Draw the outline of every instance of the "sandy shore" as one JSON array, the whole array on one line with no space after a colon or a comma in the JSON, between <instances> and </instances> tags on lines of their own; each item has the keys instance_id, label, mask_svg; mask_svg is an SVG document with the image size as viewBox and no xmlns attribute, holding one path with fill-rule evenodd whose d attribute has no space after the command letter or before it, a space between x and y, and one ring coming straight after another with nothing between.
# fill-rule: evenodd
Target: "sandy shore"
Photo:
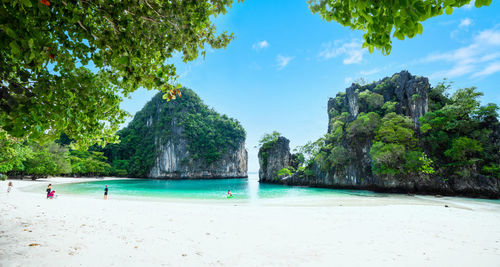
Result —
<instances>
[{"instance_id":1,"label":"sandy shore","mask_svg":"<svg viewBox=\"0 0 500 267\"><path fill-rule=\"evenodd\" d=\"M363 202L358 202L356 198L325 206L273 205L263 205L200 203L116 200L111 197L107 201L81 197L63 196L53 200L46 200L43 191L39 194L23 192L20 187L43 183L55 183L79 181L71 178L62 178L36 182L14 180L14 191L6 193L7 181L0 181L0 266L500 266L500 204L449 198L418 197L408 198L363 198Z\"/></svg>"}]
</instances>

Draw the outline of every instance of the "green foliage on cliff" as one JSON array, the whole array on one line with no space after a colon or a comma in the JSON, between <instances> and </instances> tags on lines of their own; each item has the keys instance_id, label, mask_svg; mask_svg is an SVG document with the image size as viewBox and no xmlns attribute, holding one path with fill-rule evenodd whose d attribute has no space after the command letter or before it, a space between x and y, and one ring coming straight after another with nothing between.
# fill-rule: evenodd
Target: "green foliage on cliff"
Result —
<instances>
[{"instance_id":1,"label":"green foliage on cliff","mask_svg":"<svg viewBox=\"0 0 500 267\"><path fill-rule=\"evenodd\" d=\"M294 152L297 153L300 165L305 166L309 166L313 164L314 159L320 151L324 144L324 140L325 139L321 138L313 142L310 141L303 146L299 146L294 149Z\"/></svg>"},{"instance_id":2,"label":"green foliage on cliff","mask_svg":"<svg viewBox=\"0 0 500 267\"><path fill-rule=\"evenodd\" d=\"M266 133L260 138L259 143L260 151L262 151L261 155L263 160L263 168L266 168L268 160L268 155L267 151L278 139L281 135L279 132L275 131L271 132L273 133Z\"/></svg>"},{"instance_id":3,"label":"green foliage on cliff","mask_svg":"<svg viewBox=\"0 0 500 267\"><path fill-rule=\"evenodd\" d=\"M368 90L362 92L358 95L362 110L376 110L380 108L384 104L384 100L383 96L377 93L372 92Z\"/></svg>"},{"instance_id":4,"label":"green foliage on cliff","mask_svg":"<svg viewBox=\"0 0 500 267\"><path fill-rule=\"evenodd\" d=\"M355 120L348 124L346 128L346 132L347 136L346 137L350 139L356 139L360 140L370 138L373 134L375 129L379 126L380 122L380 117L377 113L373 112L367 113L360 113Z\"/></svg>"},{"instance_id":5,"label":"green foliage on cliff","mask_svg":"<svg viewBox=\"0 0 500 267\"><path fill-rule=\"evenodd\" d=\"M498 113L498 105L491 104L481 107L478 98L483 95L474 88L464 88L456 91L450 98L442 96L442 102L435 102L435 105L441 108L429 112L420 118L424 148L430 152L430 156L439 164L443 173L454 174L461 176L469 176L478 172L487 175L497 176L496 169L500 162L500 149Z\"/></svg>"},{"instance_id":6,"label":"green foliage on cliff","mask_svg":"<svg viewBox=\"0 0 500 267\"><path fill-rule=\"evenodd\" d=\"M281 135L279 132L275 131L273 131L273 132L269 134L269 133L264 134L259 141L259 147L267 146L266 147L266 148L270 146L273 142L276 142Z\"/></svg>"},{"instance_id":7,"label":"green foliage on cliff","mask_svg":"<svg viewBox=\"0 0 500 267\"><path fill-rule=\"evenodd\" d=\"M154 160L160 152L159 148L172 141L178 146L185 144L181 140L185 140L189 155L185 155L184 161L195 160L200 160L206 164L210 164L220 159L224 153L232 149L237 149L246 136L245 131L239 122L225 115L221 115L204 104L200 98L191 90L184 88L182 97L174 101L165 102L160 92L139 111L129 125L118 132L121 142L117 144L110 144L103 149L104 153L113 167L113 174L122 176L126 175L136 177L147 177L154 164Z\"/></svg>"},{"instance_id":8,"label":"green foliage on cliff","mask_svg":"<svg viewBox=\"0 0 500 267\"><path fill-rule=\"evenodd\" d=\"M183 124L184 128L184 135L188 141L188 147L193 159L202 158L208 165L220 159L224 153L231 149L236 150L240 143L245 137L245 131L238 121L235 120L224 115L220 115L212 109L204 108L195 113L188 113Z\"/></svg>"},{"instance_id":9,"label":"green foliage on cliff","mask_svg":"<svg viewBox=\"0 0 500 267\"><path fill-rule=\"evenodd\" d=\"M292 173L292 171L288 168L284 168L282 169L277 173L277 177L280 178L287 177L285 176L290 176Z\"/></svg>"},{"instance_id":10,"label":"green foliage on cliff","mask_svg":"<svg viewBox=\"0 0 500 267\"><path fill-rule=\"evenodd\" d=\"M398 174L417 174L420 172L431 173L434 171L427 157L418 146L418 140L415 134L415 128L413 122L407 117L393 113L389 113L382 119L381 124L375 131L375 135L374 142L370 150L370 154L372 158L372 171L376 174L389 174L393 175Z\"/></svg>"}]
</instances>

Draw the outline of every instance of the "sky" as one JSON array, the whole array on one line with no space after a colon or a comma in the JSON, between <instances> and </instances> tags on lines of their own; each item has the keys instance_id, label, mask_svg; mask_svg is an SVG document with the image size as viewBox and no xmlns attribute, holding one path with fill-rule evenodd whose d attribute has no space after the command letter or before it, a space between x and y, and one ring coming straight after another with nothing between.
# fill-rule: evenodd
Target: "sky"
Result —
<instances>
[{"instance_id":1,"label":"sky","mask_svg":"<svg viewBox=\"0 0 500 267\"><path fill-rule=\"evenodd\" d=\"M432 86L446 78L453 83L453 89L475 86L484 93L481 102L500 104L500 15L500 1L493 1L489 7L476 8L472 5L453 10L453 14L435 17L423 22L424 33L411 39L400 40L394 39L391 55L384 56L377 50L370 54L367 50L361 48L363 32L351 30L335 22L327 22L310 12L306 0L247 0L242 3L235 3L226 15L217 17L214 21L219 32L226 31L234 33L235 39L224 49L208 49L206 57L184 65L178 57L171 60L176 63L181 85L194 90L208 106L239 121L247 132L246 145L249 157L248 172L258 171L258 140L266 133L277 131L290 140L291 149L317 139L327 132L327 100L362 78L368 82L375 81L407 69L411 74L428 77ZM139 89L124 101L120 106L134 116L157 92Z\"/></svg>"}]
</instances>

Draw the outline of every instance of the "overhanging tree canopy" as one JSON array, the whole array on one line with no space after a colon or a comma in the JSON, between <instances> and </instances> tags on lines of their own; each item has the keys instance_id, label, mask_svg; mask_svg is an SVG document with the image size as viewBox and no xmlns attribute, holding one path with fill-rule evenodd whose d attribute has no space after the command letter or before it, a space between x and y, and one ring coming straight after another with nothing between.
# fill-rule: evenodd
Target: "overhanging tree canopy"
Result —
<instances>
[{"instance_id":1,"label":"overhanging tree canopy","mask_svg":"<svg viewBox=\"0 0 500 267\"><path fill-rule=\"evenodd\" d=\"M120 93L126 96L140 87L163 90L168 98L173 98L178 93L176 82L176 66L167 60L180 53L184 62L191 61L205 53L205 44L215 48L224 48L234 36L225 32L219 34L210 19L226 12L233 0L194 0L190 1L136 0L131 1L111 0L31 0L3 1L0 6L0 127L15 137L28 137L35 140L54 139L63 131L76 141L77 146L84 147L97 142L101 144L116 141L115 133L127 114L119 108Z\"/></svg>"},{"instance_id":2,"label":"overhanging tree canopy","mask_svg":"<svg viewBox=\"0 0 500 267\"><path fill-rule=\"evenodd\" d=\"M402 41L405 37L412 38L417 34L422 34L423 30L422 22L429 18L441 15L445 12L449 15L453 12L453 9L469 4L472 0L380 0L376 1L356 0L308 0L310 9L313 13L317 13L325 20L329 22L333 20L352 29L365 31L364 38L363 48L368 48L370 52L374 52L374 48L380 49L384 55L389 55L392 47L391 34ZM492 0L476 0L474 4L477 7L486 6L491 4Z\"/></svg>"}]
</instances>

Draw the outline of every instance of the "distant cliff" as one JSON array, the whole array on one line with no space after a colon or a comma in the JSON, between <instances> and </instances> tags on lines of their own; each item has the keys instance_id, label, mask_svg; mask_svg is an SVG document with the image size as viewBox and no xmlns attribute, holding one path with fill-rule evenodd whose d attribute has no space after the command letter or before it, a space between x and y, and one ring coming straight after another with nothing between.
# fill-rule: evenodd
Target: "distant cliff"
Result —
<instances>
[{"instance_id":1,"label":"distant cliff","mask_svg":"<svg viewBox=\"0 0 500 267\"><path fill-rule=\"evenodd\" d=\"M481 94L473 88L459 89L451 97L446 94L447 85L441 84L434 87L429 86L428 78L413 76L407 70L367 85L354 84L328 101L328 133L320 140L316 141L315 153L298 166L294 166L288 158L294 157L289 151L288 145L274 146L268 145L259 152L259 162L262 154L266 154L268 163L274 158L273 166L279 166L271 169L261 163L260 180L266 182L323 187L368 189L383 192L438 194L496 198L500 197L500 131L496 104L480 107L478 98ZM287 168L293 170L288 176L278 175L279 168Z\"/></svg>"},{"instance_id":2,"label":"distant cliff","mask_svg":"<svg viewBox=\"0 0 500 267\"><path fill-rule=\"evenodd\" d=\"M162 98L162 93L159 93L138 112L128 126L119 132L121 143L108 146L104 152L115 169L121 169L129 176L134 177L199 179L200 178L224 178L247 177L247 152L245 148L245 131L237 121L224 115L220 115L206 106L196 94L190 89L183 89L181 98L168 102Z\"/></svg>"}]
</instances>

